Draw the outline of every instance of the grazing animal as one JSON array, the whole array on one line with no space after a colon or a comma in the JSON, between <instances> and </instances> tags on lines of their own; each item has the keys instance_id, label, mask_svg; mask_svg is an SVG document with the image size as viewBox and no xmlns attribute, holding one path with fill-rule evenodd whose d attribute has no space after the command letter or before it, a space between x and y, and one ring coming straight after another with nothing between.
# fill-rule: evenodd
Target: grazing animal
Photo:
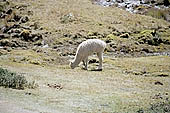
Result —
<instances>
[{"instance_id":1,"label":"grazing animal","mask_svg":"<svg viewBox=\"0 0 170 113\"><path fill-rule=\"evenodd\" d=\"M88 64L88 56L92 55L93 53L97 53L97 55L99 59L99 63L98 70L102 70L102 64L103 56L103 52L106 47L106 43L104 41L97 39L89 39L85 41L80 44L77 49L76 54L76 55L73 61L71 61L70 66L73 69L78 66L78 65L82 60L84 67L85 65L85 69L87 70Z\"/></svg>"}]
</instances>

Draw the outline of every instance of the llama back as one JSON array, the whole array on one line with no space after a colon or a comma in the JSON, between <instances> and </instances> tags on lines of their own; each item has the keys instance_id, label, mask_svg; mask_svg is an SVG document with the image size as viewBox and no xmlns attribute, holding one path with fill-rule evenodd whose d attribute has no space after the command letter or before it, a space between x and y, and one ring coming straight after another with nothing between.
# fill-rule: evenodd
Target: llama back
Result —
<instances>
[{"instance_id":1,"label":"llama back","mask_svg":"<svg viewBox=\"0 0 170 113\"><path fill-rule=\"evenodd\" d=\"M95 52L101 52L102 51L103 52L106 46L106 43L104 41L97 39L89 39L89 40L82 42L79 46L77 50L77 54L78 52L81 57L82 53L84 55L85 54L90 55L94 53Z\"/></svg>"}]
</instances>

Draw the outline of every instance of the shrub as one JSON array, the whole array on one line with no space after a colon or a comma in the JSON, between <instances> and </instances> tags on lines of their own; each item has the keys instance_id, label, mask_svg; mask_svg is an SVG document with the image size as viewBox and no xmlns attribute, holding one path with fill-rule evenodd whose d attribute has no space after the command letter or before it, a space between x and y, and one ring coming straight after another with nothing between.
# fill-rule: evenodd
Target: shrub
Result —
<instances>
[{"instance_id":1,"label":"shrub","mask_svg":"<svg viewBox=\"0 0 170 113\"><path fill-rule=\"evenodd\" d=\"M36 85L34 81L32 82L28 82L25 77L25 76L12 72L11 72L6 69L0 68L0 86L2 86L6 88L21 89L23 89L27 87L30 88L35 88Z\"/></svg>"},{"instance_id":2,"label":"shrub","mask_svg":"<svg viewBox=\"0 0 170 113\"><path fill-rule=\"evenodd\" d=\"M147 15L158 19L162 19L166 20L166 16L165 18L166 14L168 14L168 10L161 10L155 9L152 9L148 10L149 11L145 14Z\"/></svg>"}]
</instances>

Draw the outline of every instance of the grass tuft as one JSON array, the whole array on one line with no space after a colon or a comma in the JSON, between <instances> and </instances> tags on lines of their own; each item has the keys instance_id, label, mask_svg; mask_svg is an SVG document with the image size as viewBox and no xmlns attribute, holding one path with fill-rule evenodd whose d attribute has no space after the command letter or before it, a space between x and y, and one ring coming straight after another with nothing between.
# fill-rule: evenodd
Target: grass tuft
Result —
<instances>
[{"instance_id":1,"label":"grass tuft","mask_svg":"<svg viewBox=\"0 0 170 113\"><path fill-rule=\"evenodd\" d=\"M35 88L37 86L34 81L32 82L28 82L25 77L25 76L12 72L11 72L6 69L0 68L0 86L2 86L6 88L21 89L19 90L23 89L22 90L27 87L28 88Z\"/></svg>"}]
</instances>

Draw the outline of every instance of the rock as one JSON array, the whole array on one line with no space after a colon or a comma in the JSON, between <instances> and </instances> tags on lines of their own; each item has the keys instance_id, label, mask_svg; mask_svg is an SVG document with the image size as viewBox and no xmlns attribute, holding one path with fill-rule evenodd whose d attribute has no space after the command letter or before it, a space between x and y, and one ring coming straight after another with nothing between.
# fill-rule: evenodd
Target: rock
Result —
<instances>
[{"instance_id":1,"label":"rock","mask_svg":"<svg viewBox=\"0 0 170 113\"><path fill-rule=\"evenodd\" d=\"M31 27L29 26L22 26L22 28L27 30L31 30Z\"/></svg>"},{"instance_id":2,"label":"rock","mask_svg":"<svg viewBox=\"0 0 170 113\"><path fill-rule=\"evenodd\" d=\"M19 28L15 29L11 29L7 32L8 34L15 33L19 33L17 34L21 33L21 29L17 29Z\"/></svg>"},{"instance_id":3,"label":"rock","mask_svg":"<svg viewBox=\"0 0 170 113\"><path fill-rule=\"evenodd\" d=\"M156 76L163 77L168 77L170 75L162 73L160 74L159 74Z\"/></svg>"},{"instance_id":4,"label":"rock","mask_svg":"<svg viewBox=\"0 0 170 113\"><path fill-rule=\"evenodd\" d=\"M116 2L120 3L124 2L124 0L116 0Z\"/></svg>"},{"instance_id":5,"label":"rock","mask_svg":"<svg viewBox=\"0 0 170 113\"><path fill-rule=\"evenodd\" d=\"M156 0L155 3L156 5L160 5L169 6L170 4L169 0Z\"/></svg>"},{"instance_id":6,"label":"rock","mask_svg":"<svg viewBox=\"0 0 170 113\"><path fill-rule=\"evenodd\" d=\"M9 28L20 28L21 27L20 24L16 23Z\"/></svg>"},{"instance_id":7,"label":"rock","mask_svg":"<svg viewBox=\"0 0 170 113\"><path fill-rule=\"evenodd\" d=\"M42 39L42 35L39 33L35 33L37 34L30 34L30 37L33 42L37 41Z\"/></svg>"},{"instance_id":8,"label":"rock","mask_svg":"<svg viewBox=\"0 0 170 113\"><path fill-rule=\"evenodd\" d=\"M109 43L113 41L106 39L108 40L105 40L106 43Z\"/></svg>"},{"instance_id":9,"label":"rock","mask_svg":"<svg viewBox=\"0 0 170 113\"><path fill-rule=\"evenodd\" d=\"M38 22L33 23L35 22L31 23L29 27L33 28L35 30L39 28L40 26L39 27Z\"/></svg>"},{"instance_id":10,"label":"rock","mask_svg":"<svg viewBox=\"0 0 170 113\"><path fill-rule=\"evenodd\" d=\"M7 10L6 13L7 14L9 15L12 14L13 10L11 8Z\"/></svg>"},{"instance_id":11,"label":"rock","mask_svg":"<svg viewBox=\"0 0 170 113\"><path fill-rule=\"evenodd\" d=\"M11 44L10 40L6 39L2 39L1 41L0 39L0 46L10 46L11 48L12 42Z\"/></svg>"},{"instance_id":12,"label":"rock","mask_svg":"<svg viewBox=\"0 0 170 113\"><path fill-rule=\"evenodd\" d=\"M8 15L7 14L1 13L0 16L0 18L4 18Z\"/></svg>"},{"instance_id":13,"label":"rock","mask_svg":"<svg viewBox=\"0 0 170 113\"><path fill-rule=\"evenodd\" d=\"M162 85L164 84L158 81L157 82L156 80L155 85Z\"/></svg>"},{"instance_id":14,"label":"rock","mask_svg":"<svg viewBox=\"0 0 170 113\"><path fill-rule=\"evenodd\" d=\"M114 47L109 46L107 47L106 47L105 51L110 52L115 52L115 51Z\"/></svg>"},{"instance_id":15,"label":"rock","mask_svg":"<svg viewBox=\"0 0 170 113\"><path fill-rule=\"evenodd\" d=\"M129 34L127 33L120 35L120 38L129 38Z\"/></svg>"},{"instance_id":16,"label":"rock","mask_svg":"<svg viewBox=\"0 0 170 113\"><path fill-rule=\"evenodd\" d=\"M170 5L170 1L168 0L164 0L164 6L169 6Z\"/></svg>"},{"instance_id":17,"label":"rock","mask_svg":"<svg viewBox=\"0 0 170 113\"><path fill-rule=\"evenodd\" d=\"M20 35L22 38L23 39L26 41L29 41L30 39L30 32L31 31L27 30L24 29L20 34Z\"/></svg>"},{"instance_id":18,"label":"rock","mask_svg":"<svg viewBox=\"0 0 170 113\"><path fill-rule=\"evenodd\" d=\"M5 26L1 28L2 33L8 33L8 31L9 31L10 34L11 30L10 32L9 30L16 28L20 28L20 25L15 23L14 25L10 26Z\"/></svg>"},{"instance_id":19,"label":"rock","mask_svg":"<svg viewBox=\"0 0 170 113\"><path fill-rule=\"evenodd\" d=\"M150 0L142 0L141 3L144 4L148 4L152 1Z\"/></svg>"},{"instance_id":20,"label":"rock","mask_svg":"<svg viewBox=\"0 0 170 113\"><path fill-rule=\"evenodd\" d=\"M73 14L71 13L67 13L69 14L63 15L60 19L61 23L65 24L75 21L75 18Z\"/></svg>"},{"instance_id":21,"label":"rock","mask_svg":"<svg viewBox=\"0 0 170 113\"><path fill-rule=\"evenodd\" d=\"M150 53L150 50L147 48L142 48L142 52L143 51L147 53Z\"/></svg>"},{"instance_id":22,"label":"rock","mask_svg":"<svg viewBox=\"0 0 170 113\"><path fill-rule=\"evenodd\" d=\"M14 18L12 18L16 21L14 22L18 22L21 18L22 17L18 15L14 15Z\"/></svg>"},{"instance_id":23,"label":"rock","mask_svg":"<svg viewBox=\"0 0 170 113\"><path fill-rule=\"evenodd\" d=\"M33 42L43 39L43 38L42 34L38 33L37 32L24 29L20 34L20 35L24 41L32 41Z\"/></svg>"},{"instance_id":24,"label":"rock","mask_svg":"<svg viewBox=\"0 0 170 113\"><path fill-rule=\"evenodd\" d=\"M28 11L28 15L33 15L33 11Z\"/></svg>"},{"instance_id":25,"label":"rock","mask_svg":"<svg viewBox=\"0 0 170 113\"><path fill-rule=\"evenodd\" d=\"M11 33L10 35L11 37L15 37L19 38L20 36L20 34L16 33Z\"/></svg>"},{"instance_id":26,"label":"rock","mask_svg":"<svg viewBox=\"0 0 170 113\"><path fill-rule=\"evenodd\" d=\"M29 21L29 20L28 16L23 16L25 17L21 17L20 21L23 23L25 23Z\"/></svg>"},{"instance_id":27,"label":"rock","mask_svg":"<svg viewBox=\"0 0 170 113\"><path fill-rule=\"evenodd\" d=\"M141 44L147 44L157 46L161 44L162 42L163 44L163 41L160 37L155 30L145 30L141 32L140 32L137 37L137 39L140 45Z\"/></svg>"},{"instance_id":28,"label":"rock","mask_svg":"<svg viewBox=\"0 0 170 113\"><path fill-rule=\"evenodd\" d=\"M170 4L170 0L92 0L93 3L103 6L107 7L110 6L114 5L115 6L123 9L131 13L143 14L147 14L147 13L149 9L158 10L164 10L164 9L166 10ZM160 12L155 13L157 12L153 13L153 15L158 15L159 13ZM165 19L163 18L165 17L161 18L161 19Z\"/></svg>"},{"instance_id":29,"label":"rock","mask_svg":"<svg viewBox=\"0 0 170 113\"><path fill-rule=\"evenodd\" d=\"M34 60L30 60L29 63L37 65L41 65L42 63L37 59L32 59Z\"/></svg>"},{"instance_id":30,"label":"rock","mask_svg":"<svg viewBox=\"0 0 170 113\"><path fill-rule=\"evenodd\" d=\"M60 90L63 89L63 88L64 87L59 84L47 84L47 86L51 88L55 88Z\"/></svg>"},{"instance_id":31,"label":"rock","mask_svg":"<svg viewBox=\"0 0 170 113\"><path fill-rule=\"evenodd\" d=\"M153 45L157 46L161 43L163 42L161 38L154 37L153 39L150 39L147 41L149 45Z\"/></svg>"},{"instance_id":32,"label":"rock","mask_svg":"<svg viewBox=\"0 0 170 113\"><path fill-rule=\"evenodd\" d=\"M11 36L8 34L0 34L0 40L5 38L9 38Z\"/></svg>"},{"instance_id":33,"label":"rock","mask_svg":"<svg viewBox=\"0 0 170 113\"><path fill-rule=\"evenodd\" d=\"M10 28L11 27L5 26L1 28L2 33L7 33Z\"/></svg>"},{"instance_id":34,"label":"rock","mask_svg":"<svg viewBox=\"0 0 170 113\"><path fill-rule=\"evenodd\" d=\"M170 22L170 12L169 14L165 14L165 20L169 22Z\"/></svg>"},{"instance_id":35,"label":"rock","mask_svg":"<svg viewBox=\"0 0 170 113\"><path fill-rule=\"evenodd\" d=\"M1 55L5 55L9 52L7 50L1 49L0 50L0 57Z\"/></svg>"},{"instance_id":36,"label":"rock","mask_svg":"<svg viewBox=\"0 0 170 113\"><path fill-rule=\"evenodd\" d=\"M28 92L30 93L26 92L25 95L31 95L33 93Z\"/></svg>"},{"instance_id":37,"label":"rock","mask_svg":"<svg viewBox=\"0 0 170 113\"><path fill-rule=\"evenodd\" d=\"M164 39L162 40L164 44L170 45L170 40L166 39Z\"/></svg>"}]
</instances>

